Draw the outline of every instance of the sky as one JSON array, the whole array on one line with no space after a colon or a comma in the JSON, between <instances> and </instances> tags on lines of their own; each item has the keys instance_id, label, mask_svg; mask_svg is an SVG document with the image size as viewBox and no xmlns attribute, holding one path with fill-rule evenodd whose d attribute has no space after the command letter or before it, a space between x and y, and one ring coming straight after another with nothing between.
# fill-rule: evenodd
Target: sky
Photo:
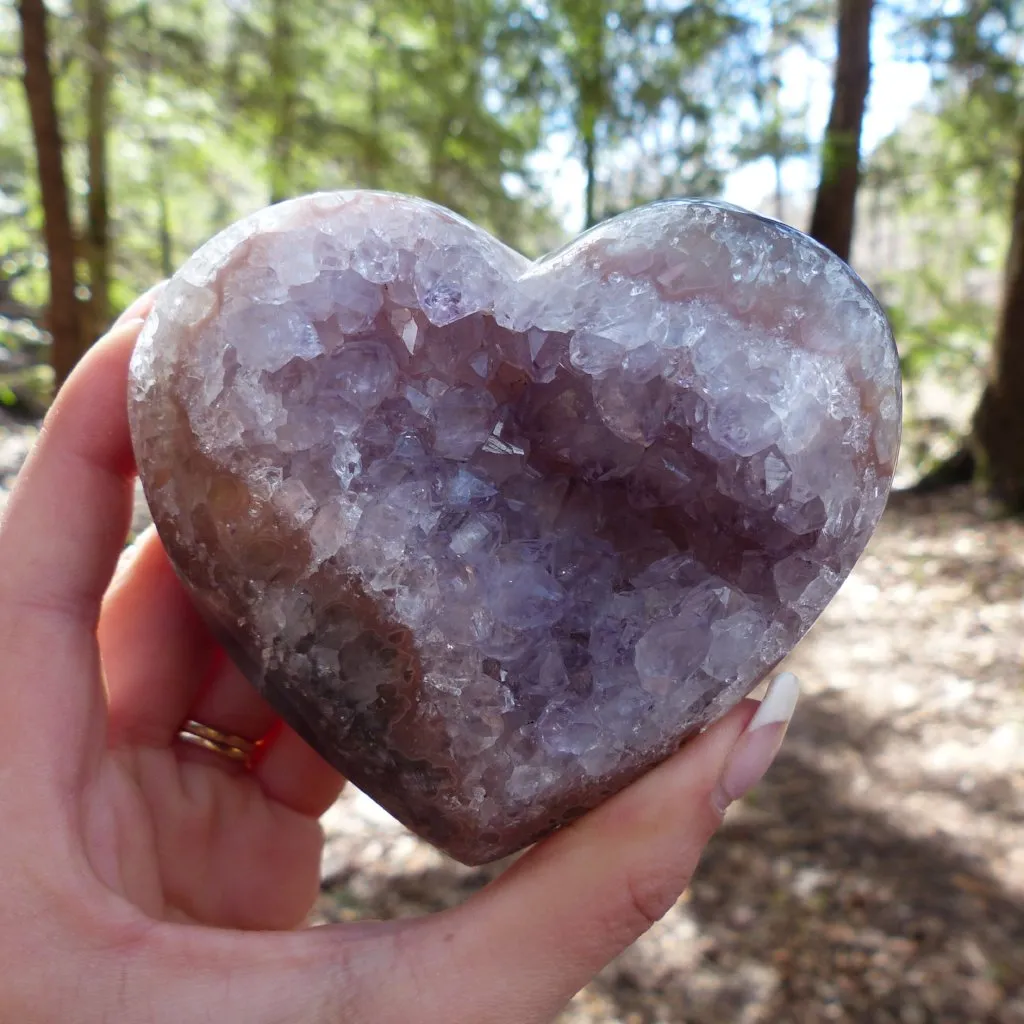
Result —
<instances>
[{"instance_id":1,"label":"sky","mask_svg":"<svg viewBox=\"0 0 1024 1024\"><path fill-rule=\"evenodd\" d=\"M928 93L930 82L927 66L902 60L892 40L894 28L891 17L883 9L874 20L872 32L872 79L862 133L862 154L867 154L893 132ZM807 133L816 145L824 133L832 97L831 53L816 60L800 49L788 53L783 72L783 103L795 109L807 104ZM571 140L564 134L552 135L546 150L536 156L534 168L551 193L556 211L569 232L575 233L582 229L584 173L578 160L570 154ZM744 207L770 212L774 178L771 162L766 159L748 165L728 175L723 198ZM807 194L817 186L818 161L813 157L788 160L784 168L783 183L787 194Z\"/></svg>"}]
</instances>

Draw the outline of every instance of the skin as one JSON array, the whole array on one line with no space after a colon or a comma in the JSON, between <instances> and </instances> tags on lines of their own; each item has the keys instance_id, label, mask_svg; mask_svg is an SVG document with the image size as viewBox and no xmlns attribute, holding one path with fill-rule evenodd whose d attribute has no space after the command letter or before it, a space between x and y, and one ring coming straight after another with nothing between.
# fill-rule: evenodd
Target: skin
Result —
<instances>
[{"instance_id":1,"label":"skin","mask_svg":"<svg viewBox=\"0 0 1024 1024\"><path fill-rule=\"evenodd\" d=\"M32 1024L133 1024L190 1021L520 1024L549 1021L580 987L670 908L683 890L735 790L727 765L743 761L743 789L766 769L782 737L784 722L745 734L757 704L747 700L667 762L592 814L534 848L498 880L459 907L420 920L301 928L317 893L321 835L317 817L336 799L344 781L287 728L227 661L191 608L154 533L121 554L129 524L134 468L126 416L126 363L152 296L140 299L86 357L56 401L7 507L0 540L0 1019ZM186 717L265 742L251 771L174 739Z\"/></svg>"}]
</instances>

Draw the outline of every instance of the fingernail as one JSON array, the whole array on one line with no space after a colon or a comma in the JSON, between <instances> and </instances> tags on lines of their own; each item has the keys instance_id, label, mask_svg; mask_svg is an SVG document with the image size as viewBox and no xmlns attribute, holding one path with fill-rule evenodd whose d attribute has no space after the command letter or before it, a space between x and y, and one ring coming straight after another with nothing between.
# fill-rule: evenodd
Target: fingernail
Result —
<instances>
[{"instance_id":1,"label":"fingernail","mask_svg":"<svg viewBox=\"0 0 1024 1024\"><path fill-rule=\"evenodd\" d=\"M762 779L771 765L780 748L797 703L800 685L796 675L784 671L772 681L757 711L730 754L718 786L711 799L719 813L723 813L730 804L743 797Z\"/></svg>"},{"instance_id":2,"label":"fingernail","mask_svg":"<svg viewBox=\"0 0 1024 1024\"><path fill-rule=\"evenodd\" d=\"M116 331L120 332L139 329L145 323L145 319L140 317L134 317L121 320L111 328L111 335Z\"/></svg>"},{"instance_id":3,"label":"fingernail","mask_svg":"<svg viewBox=\"0 0 1024 1024\"><path fill-rule=\"evenodd\" d=\"M140 314L144 311L148 313L149 309L156 298L166 285L168 281L161 281L137 298L126 308L112 325L112 329L123 326L131 320L138 319Z\"/></svg>"}]
</instances>

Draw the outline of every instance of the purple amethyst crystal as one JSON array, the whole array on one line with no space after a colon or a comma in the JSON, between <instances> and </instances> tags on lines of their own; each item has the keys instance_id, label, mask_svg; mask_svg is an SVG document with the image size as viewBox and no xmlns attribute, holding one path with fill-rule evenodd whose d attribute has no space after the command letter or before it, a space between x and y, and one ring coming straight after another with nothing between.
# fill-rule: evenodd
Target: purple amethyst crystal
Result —
<instances>
[{"instance_id":1,"label":"purple amethyst crystal","mask_svg":"<svg viewBox=\"0 0 1024 1024\"><path fill-rule=\"evenodd\" d=\"M506 855L599 803L736 703L792 648L830 600L862 551L883 510L898 448L901 400L896 350L879 304L845 264L796 230L714 201L665 201L617 217L535 264L435 204L395 195L356 192L305 197L261 212L226 230L197 252L173 278L143 329L131 367L130 412L140 472L161 537L198 606L253 684L326 759L420 835L469 864Z\"/></svg>"}]
</instances>

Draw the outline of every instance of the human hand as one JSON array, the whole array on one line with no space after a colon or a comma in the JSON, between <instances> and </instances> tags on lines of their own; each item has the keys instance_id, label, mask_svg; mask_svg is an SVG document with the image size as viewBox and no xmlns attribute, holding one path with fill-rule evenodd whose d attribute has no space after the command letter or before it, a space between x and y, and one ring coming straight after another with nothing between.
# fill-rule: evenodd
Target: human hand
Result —
<instances>
[{"instance_id":1,"label":"human hand","mask_svg":"<svg viewBox=\"0 0 1024 1024\"><path fill-rule=\"evenodd\" d=\"M126 376L129 354L151 300L143 299L93 348L63 389L14 490L0 534L0 1020L62 1024L204 1021L406 1024L528 1024L550 1020L582 985L669 909L687 883L726 806L759 780L777 751L796 700L796 679L780 675L761 707L748 699L665 763L597 810L529 851L502 877L461 906L423 919L299 929L317 894L321 836L317 817L335 800L343 781L289 729L226 659L192 608L155 534L149 532L119 561L129 522L134 468L126 416ZM263 741L249 768L179 742L176 736L186 718Z\"/></svg>"}]
</instances>

